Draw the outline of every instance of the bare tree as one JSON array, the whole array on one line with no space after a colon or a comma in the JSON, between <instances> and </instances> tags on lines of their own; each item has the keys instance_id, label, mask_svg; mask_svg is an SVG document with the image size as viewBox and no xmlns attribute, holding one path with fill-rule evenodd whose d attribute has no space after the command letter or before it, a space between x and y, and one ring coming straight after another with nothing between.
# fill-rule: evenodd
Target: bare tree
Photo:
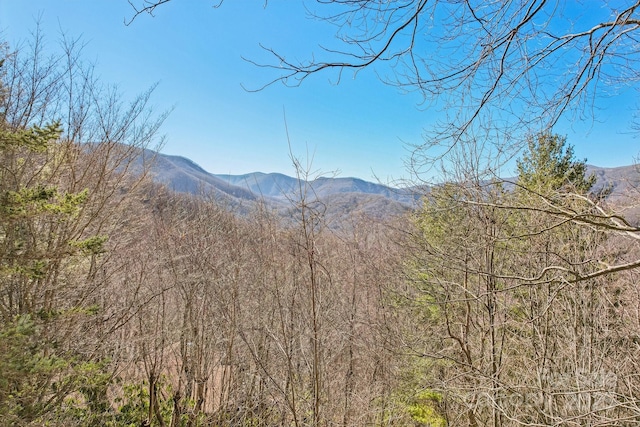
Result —
<instances>
[{"instance_id":1,"label":"bare tree","mask_svg":"<svg viewBox=\"0 0 640 427\"><path fill-rule=\"evenodd\" d=\"M503 182L468 179L439 186L426 196L424 208L416 216L414 260L410 265L414 293L411 297L414 316L420 317L419 335L411 334L408 344L427 364L414 363L423 368L422 387L432 399L431 404L422 403L424 412L458 425L613 425L638 417L637 410L628 403L638 397L628 385L631 381L627 370L611 370L612 366L633 366L635 348L614 344L625 340L630 330L621 326L620 315L631 320L629 301L622 302L620 295L637 291L619 272L635 276L638 228L623 223L603 206L600 199L587 193L595 180L586 176L585 163L572 160L572 149L565 150L564 139L547 135L529 141L530 151L519 164L520 175L513 191L505 191Z\"/></svg>"},{"instance_id":2,"label":"bare tree","mask_svg":"<svg viewBox=\"0 0 640 427\"><path fill-rule=\"evenodd\" d=\"M136 189L144 179L144 163L138 157L146 146L153 143L162 115L156 120L148 111L149 92L131 102L131 108L125 109L117 91L105 92L91 77L91 67L81 63L76 42L64 44L61 51L45 58L44 38L37 29L26 48L4 51L2 70L0 169L0 197L2 201L0 232L0 309L3 334L22 324L24 338L35 343L16 365L20 370L40 358L52 366L25 374L19 381L10 383L2 404L8 406L9 422L17 424L60 422L75 415L63 408L78 408L69 399L74 392L82 395L84 404L97 424L108 413L107 387L118 364L107 351L114 348L109 340L125 317L113 315L111 279L117 258L111 251L119 245L126 246L127 234L111 240L111 233L119 229ZM9 348L20 343L8 340Z\"/></svg>"}]
</instances>

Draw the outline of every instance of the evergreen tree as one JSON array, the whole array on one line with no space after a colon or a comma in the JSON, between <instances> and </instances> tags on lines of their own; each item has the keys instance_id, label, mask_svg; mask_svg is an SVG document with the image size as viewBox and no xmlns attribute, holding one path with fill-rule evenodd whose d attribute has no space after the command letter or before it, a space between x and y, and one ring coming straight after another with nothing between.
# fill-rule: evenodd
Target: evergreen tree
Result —
<instances>
[{"instance_id":1,"label":"evergreen tree","mask_svg":"<svg viewBox=\"0 0 640 427\"><path fill-rule=\"evenodd\" d=\"M518 184L522 187L543 195L556 191L575 191L584 194L592 188L595 182L595 175L587 176L586 171L586 160L576 160L574 155L573 146L567 145L566 138L555 134L544 133L530 137L527 142L527 148L521 159L517 160Z\"/></svg>"}]
</instances>

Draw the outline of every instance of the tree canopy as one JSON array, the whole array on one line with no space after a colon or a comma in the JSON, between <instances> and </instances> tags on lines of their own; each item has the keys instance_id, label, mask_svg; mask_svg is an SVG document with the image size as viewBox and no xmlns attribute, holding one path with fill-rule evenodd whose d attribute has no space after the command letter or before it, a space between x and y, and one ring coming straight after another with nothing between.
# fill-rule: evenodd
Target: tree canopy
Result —
<instances>
[{"instance_id":1,"label":"tree canopy","mask_svg":"<svg viewBox=\"0 0 640 427\"><path fill-rule=\"evenodd\" d=\"M551 192L560 190L565 187L583 194L587 193L593 186L595 182L595 175L587 176L586 166L586 159L580 162L574 158L573 146L566 146L566 137L545 133L536 136L529 137L527 141L527 147L521 158L517 161L518 181L519 185L531 191L537 191L548 194Z\"/></svg>"}]
</instances>

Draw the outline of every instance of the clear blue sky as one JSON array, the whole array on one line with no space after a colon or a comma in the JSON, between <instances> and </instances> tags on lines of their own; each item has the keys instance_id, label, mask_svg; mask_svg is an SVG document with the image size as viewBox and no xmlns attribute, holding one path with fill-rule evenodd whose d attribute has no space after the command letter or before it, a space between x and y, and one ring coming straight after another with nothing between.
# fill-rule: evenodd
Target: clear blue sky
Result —
<instances>
[{"instance_id":1,"label":"clear blue sky","mask_svg":"<svg viewBox=\"0 0 640 427\"><path fill-rule=\"evenodd\" d=\"M227 1L217 10L209 0L189 1L175 0L157 9L155 18L143 14L128 27L123 21L133 15L127 0L0 0L0 26L3 38L12 44L27 38L39 16L48 43L54 46L62 30L72 37L81 36L87 44L82 57L96 63L97 72L105 83L118 84L126 97L132 97L159 81L153 100L157 109L175 108L160 132L168 137L163 152L188 157L210 172L239 174L257 171L293 174L285 128L285 115L294 154L306 160L313 155L313 169L329 173L337 170L340 176L355 176L370 180L376 175L383 181L408 175L403 164L408 155L406 144L420 144L424 130L434 123L438 113L419 109L419 96L401 92L380 82L372 71L366 70L355 76L347 72L337 86L326 74L313 76L295 89L276 84L256 93L248 93L240 86L259 87L274 75L244 61L240 56L267 61L259 43L286 53L291 58L305 59L318 42L331 43L332 29L325 24L307 19L302 2L294 0L268 2L243 0ZM630 165L640 152L640 144L629 131L637 106L637 93L631 90L613 99L599 101L599 121L560 126L556 131L567 136L578 157L600 166Z\"/></svg>"}]
</instances>

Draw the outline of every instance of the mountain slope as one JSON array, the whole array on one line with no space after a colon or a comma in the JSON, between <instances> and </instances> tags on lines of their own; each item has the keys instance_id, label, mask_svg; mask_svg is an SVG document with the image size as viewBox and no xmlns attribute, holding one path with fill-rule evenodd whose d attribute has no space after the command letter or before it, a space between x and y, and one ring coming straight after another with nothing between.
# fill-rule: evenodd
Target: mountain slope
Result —
<instances>
[{"instance_id":1,"label":"mountain slope","mask_svg":"<svg viewBox=\"0 0 640 427\"><path fill-rule=\"evenodd\" d=\"M160 154L158 154L153 165L152 170L155 180L164 184L169 188L175 191L196 194L201 192L206 193L211 191L226 194L235 198L255 201L257 198L252 192L242 187L233 185L207 172L194 162L184 157Z\"/></svg>"},{"instance_id":2,"label":"mountain slope","mask_svg":"<svg viewBox=\"0 0 640 427\"><path fill-rule=\"evenodd\" d=\"M354 178L319 178L309 182L299 181L295 178L276 173L264 173L258 172L242 175L215 175L207 172L194 162L183 157L150 152L146 155L155 155L155 161L152 165L151 172L154 180L175 191L213 196L235 210L241 207L241 213L247 213L258 203L262 203L270 209L285 217L292 217L292 203L299 199L301 191L306 192L307 202L322 204L326 209L325 213L336 227L351 215L356 214L373 218L384 218L407 211L415 205L416 197L408 190L400 190Z\"/></svg>"},{"instance_id":3,"label":"mountain slope","mask_svg":"<svg viewBox=\"0 0 640 427\"><path fill-rule=\"evenodd\" d=\"M596 189L608 188L611 192L611 196L615 198L623 197L639 191L640 187L640 165L634 165L611 168L605 168L589 165L587 169L587 174L595 174L596 178Z\"/></svg>"},{"instance_id":4,"label":"mountain slope","mask_svg":"<svg viewBox=\"0 0 640 427\"><path fill-rule=\"evenodd\" d=\"M156 157L150 172L155 180L178 192L210 195L234 208L243 207L242 211L247 211L260 202L285 216L289 215L292 201L298 200L301 189L306 192L307 201L318 201L327 207L327 214L340 218L354 212L380 218L406 211L415 207L419 198L419 193L408 189L397 189L351 177L341 178L321 177L305 183L283 174L257 172L241 175L215 175L206 171L194 162L184 157L157 153L147 150L144 157ZM610 192L609 199L620 206L627 205L633 196L636 200L640 198L640 168L636 166L627 166L612 168L603 168L589 165L588 171L595 174L597 178L596 189L608 188ZM626 212L637 215L638 207L632 207Z\"/></svg>"},{"instance_id":5,"label":"mountain slope","mask_svg":"<svg viewBox=\"0 0 640 427\"><path fill-rule=\"evenodd\" d=\"M305 189L301 188L297 179L278 173L267 173L257 172L243 175L215 175L233 185L244 187L257 195L261 195L283 200L296 199L295 195L305 190L309 196L322 199L340 194L364 194L381 196L408 206L412 206L417 197L407 189L396 189L380 184L365 181L358 178L344 177L320 177L306 183L309 186Z\"/></svg>"}]
</instances>

